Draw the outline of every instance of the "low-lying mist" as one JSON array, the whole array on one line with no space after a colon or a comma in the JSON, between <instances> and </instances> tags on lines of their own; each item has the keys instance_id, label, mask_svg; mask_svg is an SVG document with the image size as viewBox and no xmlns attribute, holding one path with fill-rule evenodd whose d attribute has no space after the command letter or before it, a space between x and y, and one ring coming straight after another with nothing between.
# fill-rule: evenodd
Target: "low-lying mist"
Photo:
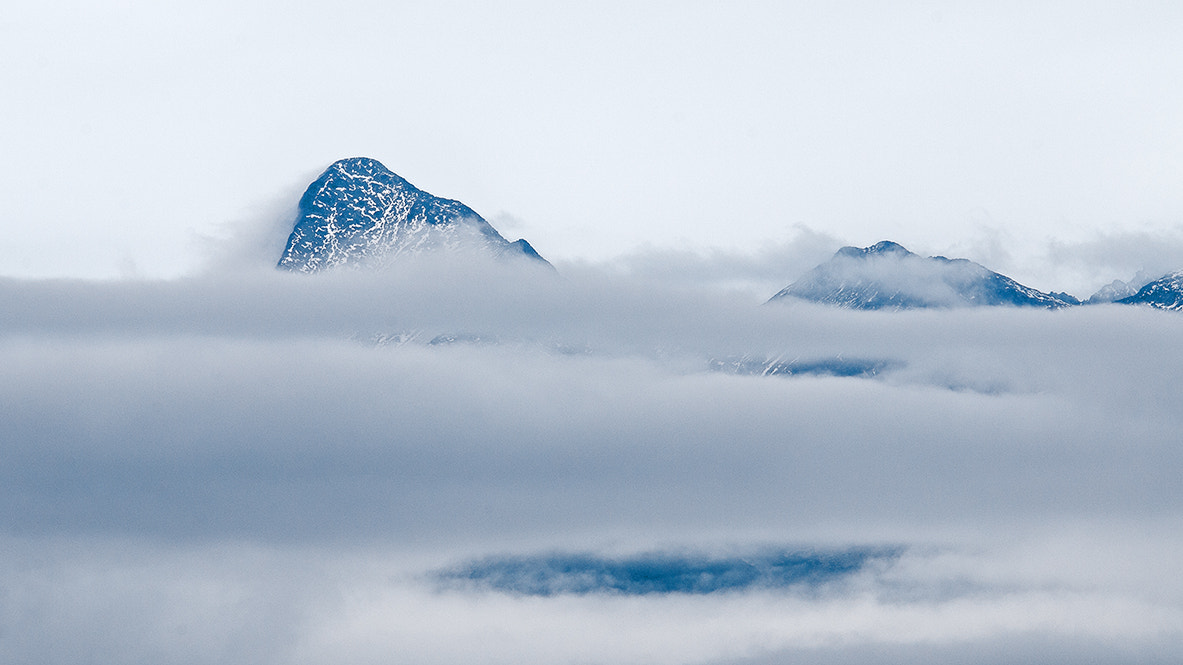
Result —
<instances>
[{"instance_id":1,"label":"low-lying mist","mask_svg":"<svg viewBox=\"0 0 1183 665\"><path fill-rule=\"evenodd\" d=\"M0 575L0 656L12 661L56 660L215 662L230 657L266 663L399 662L865 662L868 653L952 654L969 662L999 662L1036 655L1069 659L1082 631L1095 640L1102 662L1177 656L1183 592L1174 574L1183 497L1178 481L1183 317L1116 304L1055 311L996 308L859 313L802 303L762 304L769 293L574 264L553 272L468 260L417 261L379 272L345 270L316 276L244 269L166 281L0 281L0 510L7 556ZM635 580L688 579L705 590L768 565L756 552L892 552L871 566L850 568L836 585L752 584L721 593L626 592ZM439 570L504 575L507 561L526 586L438 585ZM523 594L534 582L553 592Z\"/></svg>"}]
</instances>

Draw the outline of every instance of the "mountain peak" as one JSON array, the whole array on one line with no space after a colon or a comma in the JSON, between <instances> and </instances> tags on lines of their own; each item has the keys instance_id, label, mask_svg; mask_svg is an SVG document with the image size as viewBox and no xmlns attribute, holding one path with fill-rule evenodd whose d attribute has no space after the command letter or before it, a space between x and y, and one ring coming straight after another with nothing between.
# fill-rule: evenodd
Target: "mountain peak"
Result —
<instances>
[{"instance_id":1,"label":"mountain peak","mask_svg":"<svg viewBox=\"0 0 1183 665\"><path fill-rule=\"evenodd\" d=\"M863 258L871 256L883 255L906 256L914 256L914 254L899 244L888 240L883 240L873 245L863 248L848 246L839 249L835 256L841 256L853 258Z\"/></svg>"},{"instance_id":2,"label":"mountain peak","mask_svg":"<svg viewBox=\"0 0 1183 665\"><path fill-rule=\"evenodd\" d=\"M334 162L322 173L321 177L329 181L338 183L352 179L376 179L383 182L420 191L403 178L388 168L378 160L367 157L352 157L338 160Z\"/></svg>"},{"instance_id":3,"label":"mountain peak","mask_svg":"<svg viewBox=\"0 0 1183 665\"><path fill-rule=\"evenodd\" d=\"M1114 301L1121 304L1135 304L1148 305L1155 308L1173 310L1183 310L1183 269L1165 275L1142 286L1134 295Z\"/></svg>"},{"instance_id":4,"label":"mountain peak","mask_svg":"<svg viewBox=\"0 0 1183 665\"><path fill-rule=\"evenodd\" d=\"M334 162L307 188L300 200L297 218L278 267L299 272L314 272L342 265L380 264L402 255L441 251L479 251L497 257L525 257L550 265L524 240L514 243L508 241L477 213L459 201L437 197L419 189L375 159L364 157L352 157Z\"/></svg>"},{"instance_id":5,"label":"mountain peak","mask_svg":"<svg viewBox=\"0 0 1183 665\"><path fill-rule=\"evenodd\" d=\"M769 302L791 297L854 309L901 309L995 305L1027 306L1056 308L1079 303L1076 299L1064 294L1048 294L1025 286L969 260L918 256L893 241L882 241L866 248L846 247L839 250L829 262L820 265L772 297Z\"/></svg>"},{"instance_id":6,"label":"mountain peak","mask_svg":"<svg viewBox=\"0 0 1183 665\"><path fill-rule=\"evenodd\" d=\"M361 156L357 157L345 158L335 161L329 168L337 168L343 170L363 170L368 172L379 171L389 171L389 169L379 161L368 157Z\"/></svg>"}]
</instances>

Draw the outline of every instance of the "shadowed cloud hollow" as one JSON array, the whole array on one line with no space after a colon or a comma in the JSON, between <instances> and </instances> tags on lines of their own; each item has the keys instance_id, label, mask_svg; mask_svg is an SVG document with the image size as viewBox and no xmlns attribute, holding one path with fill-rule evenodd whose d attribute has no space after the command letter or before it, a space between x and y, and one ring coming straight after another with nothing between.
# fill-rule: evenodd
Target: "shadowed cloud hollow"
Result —
<instances>
[{"instance_id":1,"label":"shadowed cloud hollow","mask_svg":"<svg viewBox=\"0 0 1183 665\"><path fill-rule=\"evenodd\" d=\"M720 557L658 553L615 558L589 554L560 554L488 558L436 572L436 579L445 587L485 589L526 595L547 596L565 594L609 593L629 595L665 594L704 594L763 589L814 589L837 582L858 572L873 562L889 563L900 555L900 548L850 548L830 551L782 550L752 552L742 556Z\"/></svg>"}]
</instances>

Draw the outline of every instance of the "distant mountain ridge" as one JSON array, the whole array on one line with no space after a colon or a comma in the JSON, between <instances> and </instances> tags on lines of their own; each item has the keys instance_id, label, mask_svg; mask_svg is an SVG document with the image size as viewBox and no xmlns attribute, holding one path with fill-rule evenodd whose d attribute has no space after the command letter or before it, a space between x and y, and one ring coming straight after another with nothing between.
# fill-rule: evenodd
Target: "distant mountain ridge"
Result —
<instances>
[{"instance_id":1,"label":"distant mountain ridge","mask_svg":"<svg viewBox=\"0 0 1183 665\"><path fill-rule=\"evenodd\" d=\"M430 253L475 253L499 259L525 259L537 265L550 266L525 239L507 240L475 211L460 201L433 196L408 182L373 158L356 157L335 161L308 186L299 202L297 216L277 267L296 272L312 273L341 266L384 265L400 256ZM1099 290L1084 303L1067 293L1038 291L970 260L918 256L895 242L885 240L864 248L842 247L833 256L770 298L769 303L792 298L862 310L1005 306L1057 309L1074 305L1103 303L1138 304L1162 309L1183 310L1183 271L1177 271L1151 281L1142 271L1130 281L1115 280Z\"/></svg>"},{"instance_id":2,"label":"distant mountain ridge","mask_svg":"<svg viewBox=\"0 0 1183 665\"><path fill-rule=\"evenodd\" d=\"M769 302L792 298L863 310L931 308L1008 305L1054 309L1079 304L1079 300L1065 293L1045 293L1027 286L966 259L950 259L940 256L922 257L891 241L882 241L866 248L843 247L826 263L821 264L773 296Z\"/></svg>"},{"instance_id":3,"label":"distant mountain ridge","mask_svg":"<svg viewBox=\"0 0 1183 665\"><path fill-rule=\"evenodd\" d=\"M374 159L358 157L336 161L308 186L299 203L297 218L278 264L278 268L309 273L345 265L379 265L401 255L440 251L474 251L497 257L527 258L550 266L525 239L509 242L477 213L461 202L434 196L415 187Z\"/></svg>"},{"instance_id":4,"label":"distant mountain ridge","mask_svg":"<svg viewBox=\"0 0 1183 665\"><path fill-rule=\"evenodd\" d=\"M1144 285L1133 295L1113 301L1122 304L1147 305L1155 308L1171 310L1183 310L1183 269L1168 274Z\"/></svg>"},{"instance_id":5,"label":"distant mountain ridge","mask_svg":"<svg viewBox=\"0 0 1183 665\"><path fill-rule=\"evenodd\" d=\"M1140 288L1153 280L1143 271L1139 271L1129 282L1118 279L1102 287L1085 301L1085 304L1100 304L1114 302L1137 294Z\"/></svg>"},{"instance_id":6,"label":"distant mountain ridge","mask_svg":"<svg viewBox=\"0 0 1183 665\"><path fill-rule=\"evenodd\" d=\"M865 248L843 247L827 262L819 265L773 296L769 303L793 298L851 309L871 310L995 306L1013 306L1057 309L1070 306L1112 303L1148 306L1161 309L1183 310L1183 269L1153 280L1141 271L1128 282L1116 279L1083 302L1065 292L1044 293L966 259L949 259L942 256L924 257L916 255L897 243L885 240Z\"/></svg>"}]
</instances>

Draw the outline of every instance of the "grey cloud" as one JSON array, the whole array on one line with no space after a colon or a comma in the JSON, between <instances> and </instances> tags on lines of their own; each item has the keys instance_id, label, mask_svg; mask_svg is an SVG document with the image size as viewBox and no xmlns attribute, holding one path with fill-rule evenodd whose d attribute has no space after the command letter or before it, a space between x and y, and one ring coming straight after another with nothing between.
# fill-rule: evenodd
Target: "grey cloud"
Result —
<instances>
[{"instance_id":1,"label":"grey cloud","mask_svg":"<svg viewBox=\"0 0 1183 665\"><path fill-rule=\"evenodd\" d=\"M1154 639L1113 618L1132 607L1148 609L1153 625L1168 625L1180 608L1179 589L1156 584L1179 544L1131 525L1170 523L1181 512L1178 387L1180 316L1115 305L1047 311L848 312L807 305L763 307L716 288L695 289L582 265L553 274L511 272L501 265L427 263L402 269L305 277L249 270L166 282L0 281L0 436L6 452L0 475L1 538L11 550L49 552L51 561L2 569L1 626L0 653L22 661L49 636L22 617L61 613L63 593L85 599L61 620L70 629L104 625L94 608L111 605L119 618L145 626L142 651L135 635L112 628L79 633L108 662L133 662L147 653L175 662L208 662L219 654L269 654L259 662L374 662L395 650L429 663L471 658L486 625L506 621L490 662L565 662L578 655L534 627L625 634L624 641L589 652L597 662L632 660L660 651L659 662L702 662L734 655L708 617L732 615L744 647L797 657L818 637L869 634L873 644L891 643L888 626L935 606L982 630L985 641L1059 615L1113 628L1115 643L1156 648ZM557 598L505 602L461 592L438 595L414 579L452 563L547 551L666 551L715 543L790 542L825 548L871 543L983 548L980 558L904 557L893 585L839 600L853 623L822 621L830 601L784 607L746 591L710 607L673 599L643 611L704 628L697 650L677 646L674 622L641 629L616 624L643 606ZM870 378L749 376L710 371L710 359L734 357L888 358L896 364ZM1154 575L1113 582L1100 557L1124 541ZM1037 547L1066 522L1087 525L1091 547ZM205 618L232 606L251 616L240 630ZM817 625L819 633L786 633L765 641L761 626ZM1015 538L1037 544L1026 559L1000 559ZM497 343L429 344L440 334L476 335ZM971 588L1007 588L1007 594L943 594L964 579ZM952 644L973 644L952 619L938 633ZM1060 562L1076 550L1097 564L1066 572ZM299 635L297 652L272 647L276 635ZM905 639L902 653L923 653L924 635ZM407 333L408 343L374 344L374 336ZM290 573L255 578L251 571L270 564ZM189 608L151 616L161 602L177 608L193 593ZM1055 629L1046 643L1055 654L1064 634ZM1040 561L1044 567L1019 574L1020 561ZM469 617L459 628L447 616Z\"/></svg>"},{"instance_id":2,"label":"grey cloud","mask_svg":"<svg viewBox=\"0 0 1183 665\"><path fill-rule=\"evenodd\" d=\"M306 185L291 184L276 192L271 198L255 204L232 221L214 226L211 232L191 232L190 250L200 261L194 272L205 275L255 273L273 268L279 259L297 218L297 205ZM293 183L311 183L319 174L315 169L293 179Z\"/></svg>"},{"instance_id":3,"label":"grey cloud","mask_svg":"<svg viewBox=\"0 0 1183 665\"><path fill-rule=\"evenodd\" d=\"M838 665L874 663L878 665L904 665L912 663L963 663L967 665L1007 665L1020 662L1039 663L1049 665L1073 665L1086 662L1098 665L1118 665L1135 662L1151 665L1173 663L1178 655L1169 638L1142 640L1109 640L1092 637L1052 637L1024 635L1009 635L1001 638L965 640L931 643L893 643L853 644L803 649L788 649L746 658L712 661L710 665Z\"/></svg>"},{"instance_id":4,"label":"grey cloud","mask_svg":"<svg viewBox=\"0 0 1183 665\"><path fill-rule=\"evenodd\" d=\"M1043 264L1042 280L1079 285L1077 296L1085 299L1114 280L1128 281L1143 272L1147 281L1152 280L1183 267L1183 233L1176 227L1159 228L1114 230L1096 233L1090 237L1073 241L1051 241L1037 250L1030 260L1034 265Z\"/></svg>"},{"instance_id":5,"label":"grey cloud","mask_svg":"<svg viewBox=\"0 0 1183 665\"><path fill-rule=\"evenodd\" d=\"M768 296L819 263L829 258L842 243L831 235L800 225L794 225L791 239L779 242L771 242L758 251L728 251L716 249L706 252L651 248L636 250L620 256L606 264L608 268L636 280L673 288L700 290L708 288L748 292L758 301L766 300Z\"/></svg>"},{"instance_id":6,"label":"grey cloud","mask_svg":"<svg viewBox=\"0 0 1183 665\"><path fill-rule=\"evenodd\" d=\"M320 285L281 279L257 292L185 285L132 285L104 296L123 311L83 313L102 334L84 335L46 299L37 301L52 311L5 342L4 432L15 462L6 469L10 523L31 530L82 528L315 538L322 534L389 538L405 532L435 538L467 529L544 531L565 518L588 526L737 523L816 524L864 515L907 522L1067 511L1088 514L1174 508L1181 499L1166 471L1179 461L1170 444L1180 417L1171 402L1177 318L1125 308L1050 314L1011 312L869 316L812 308L722 307L713 311L684 296L658 297L610 287L550 282L502 297L436 282L424 299L457 299L438 313L379 279L369 305L359 305L357 274ZM875 380L745 377L708 373L708 358L748 350L812 357L888 357L902 365ZM525 344L373 347L351 338L353 329L449 329L462 325ZM555 339L585 342L591 354L558 355L537 342ZM76 298L79 305L105 300L91 292Z\"/></svg>"},{"instance_id":7,"label":"grey cloud","mask_svg":"<svg viewBox=\"0 0 1183 665\"><path fill-rule=\"evenodd\" d=\"M1096 270L1108 270L1114 272L1113 279L1128 279L1142 269L1156 277L1179 268L1183 263L1183 234L1178 228L1140 231L1129 230L1100 233L1092 239L1073 242L1050 242L1046 251L1051 261L1077 266L1084 265Z\"/></svg>"}]
</instances>

